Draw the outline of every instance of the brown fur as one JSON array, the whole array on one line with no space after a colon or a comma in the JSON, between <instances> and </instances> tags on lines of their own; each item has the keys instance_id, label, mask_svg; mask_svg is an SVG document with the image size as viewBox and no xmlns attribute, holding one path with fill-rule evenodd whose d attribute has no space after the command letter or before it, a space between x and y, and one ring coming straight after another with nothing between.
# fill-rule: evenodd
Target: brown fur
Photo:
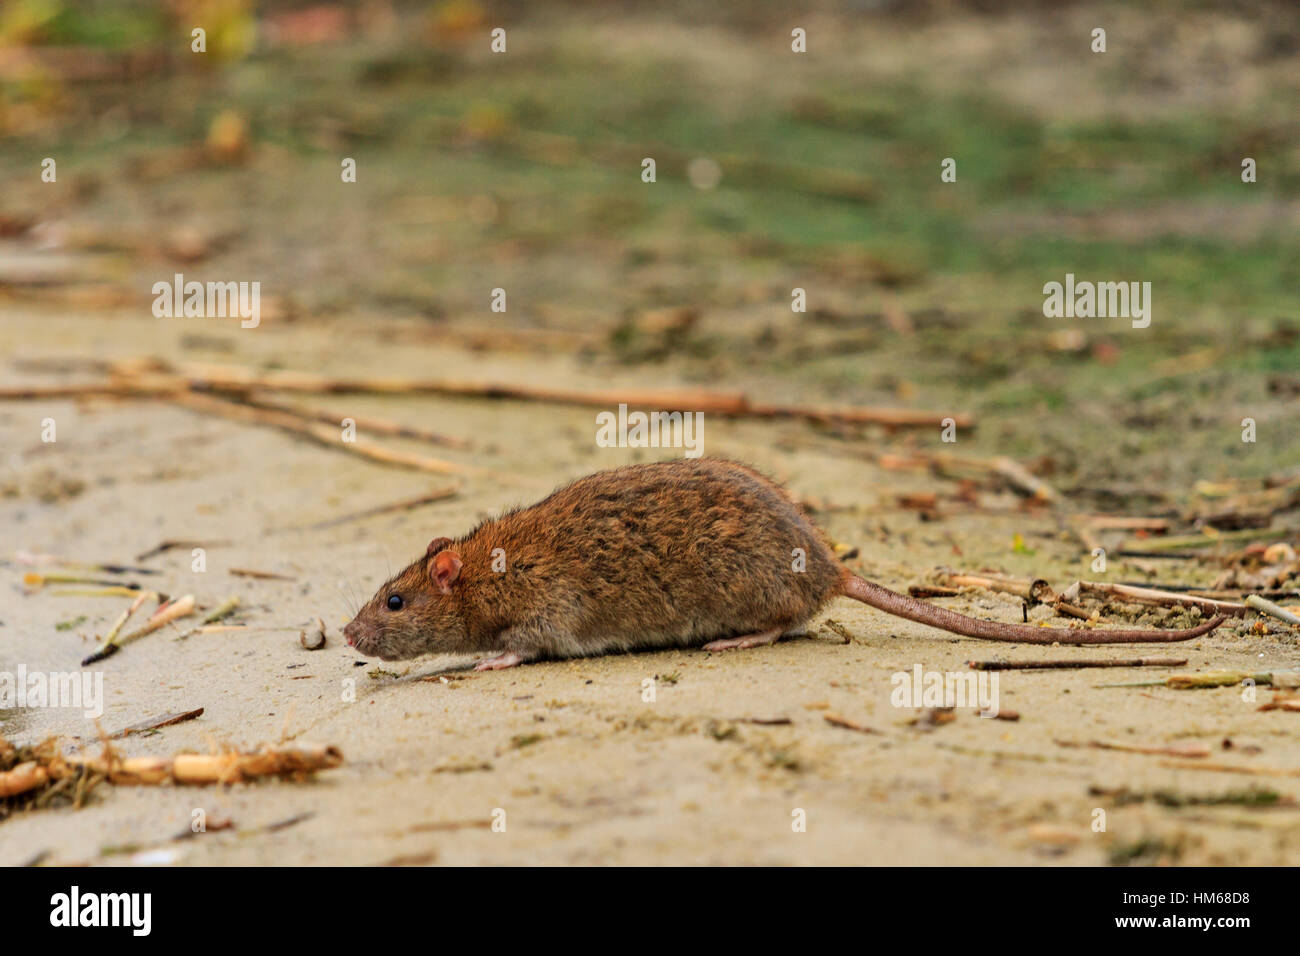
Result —
<instances>
[{"instance_id":1,"label":"brown fur","mask_svg":"<svg viewBox=\"0 0 1300 956\"><path fill-rule=\"evenodd\" d=\"M779 485L744 465L716 459L686 459L603 471L568 484L539 503L488 520L447 547L459 552L464 565L450 595L441 595L432 586L422 557L383 586L353 623L359 650L391 660L427 652L514 651L524 657L583 655L638 648L700 645L709 640L779 627L794 629L806 622L836 590L840 567L823 535ZM407 604L403 611L389 612L385 603L391 593L400 593ZM492 571L493 551L504 550L505 573ZM806 554L804 572L793 571L795 548Z\"/></svg>"},{"instance_id":2,"label":"brown fur","mask_svg":"<svg viewBox=\"0 0 1300 956\"><path fill-rule=\"evenodd\" d=\"M826 539L784 488L743 464L717 459L684 459L603 471L572 482L540 502L484 522L460 540L434 539L424 555L384 585L344 631L361 652L391 660L433 652L515 654L509 662L661 647L687 647L736 636L797 632L831 598L844 595L905 618L982 639L1038 643L1108 643L1186 640L1212 630L1222 618L1189 630L1082 631L977 620L893 592L854 576L840 565ZM386 605L391 594L401 595L405 606L395 612ZM504 558L505 571L492 570L495 556Z\"/></svg>"}]
</instances>

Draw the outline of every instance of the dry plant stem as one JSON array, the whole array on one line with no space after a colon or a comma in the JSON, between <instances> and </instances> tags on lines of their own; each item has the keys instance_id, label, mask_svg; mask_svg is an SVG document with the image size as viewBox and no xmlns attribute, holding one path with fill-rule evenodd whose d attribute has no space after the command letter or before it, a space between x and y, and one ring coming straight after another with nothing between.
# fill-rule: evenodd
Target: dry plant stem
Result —
<instances>
[{"instance_id":1,"label":"dry plant stem","mask_svg":"<svg viewBox=\"0 0 1300 956\"><path fill-rule=\"evenodd\" d=\"M1085 609L1069 603L1058 598L1052 605L1058 614L1086 621L1092 619L1092 614Z\"/></svg>"},{"instance_id":2,"label":"dry plant stem","mask_svg":"<svg viewBox=\"0 0 1300 956\"><path fill-rule=\"evenodd\" d=\"M921 585L919 586L909 586L908 593L911 597L920 598L951 597L960 595L962 589L955 587Z\"/></svg>"},{"instance_id":3,"label":"dry plant stem","mask_svg":"<svg viewBox=\"0 0 1300 956\"><path fill-rule=\"evenodd\" d=\"M52 597L134 597L140 593L138 588L118 586L99 588L55 588L49 592Z\"/></svg>"},{"instance_id":4,"label":"dry plant stem","mask_svg":"<svg viewBox=\"0 0 1300 956\"><path fill-rule=\"evenodd\" d=\"M1106 550L1101 542L1093 532L1092 528L1083 520L1072 518L1068 520L1068 526L1089 554L1099 550Z\"/></svg>"},{"instance_id":5,"label":"dry plant stem","mask_svg":"<svg viewBox=\"0 0 1300 956\"><path fill-rule=\"evenodd\" d=\"M240 606L240 598L236 595L228 598L216 608L201 619L200 625L206 625L215 623L233 614Z\"/></svg>"},{"instance_id":6,"label":"dry plant stem","mask_svg":"<svg viewBox=\"0 0 1300 956\"><path fill-rule=\"evenodd\" d=\"M1151 539L1126 540L1120 545L1123 550L1144 550L1148 552L1160 552L1209 548L1217 544L1226 543L1288 539L1300 533L1300 529L1290 528L1276 529L1248 529L1236 531Z\"/></svg>"},{"instance_id":7,"label":"dry plant stem","mask_svg":"<svg viewBox=\"0 0 1300 956\"><path fill-rule=\"evenodd\" d=\"M1076 519L1094 528L1101 530L1139 530L1157 532L1166 532L1170 526L1170 522L1168 518L1095 514L1097 515L1077 515Z\"/></svg>"},{"instance_id":8,"label":"dry plant stem","mask_svg":"<svg viewBox=\"0 0 1300 956\"><path fill-rule=\"evenodd\" d=\"M1159 667L1182 666L1187 663L1187 658L1150 658L1149 657L1111 660L1104 659L1053 660L1033 661L970 661L967 666L977 670L1017 670L1062 669L1111 668L1122 667Z\"/></svg>"},{"instance_id":9,"label":"dry plant stem","mask_svg":"<svg viewBox=\"0 0 1300 956\"><path fill-rule=\"evenodd\" d=\"M29 761L19 765L8 771L0 773L0 798L15 796L41 787L47 784L50 779L48 771L37 761Z\"/></svg>"},{"instance_id":10,"label":"dry plant stem","mask_svg":"<svg viewBox=\"0 0 1300 956\"><path fill-rule=\"evenodd\" d=\"M204 708L202 707L187 711L170 713L131 725L114 734L110 735L105 739L118 739L140 733L173 725L195 719L204 713Z\"/></svg>"},{"instance_id":11,"label":"dry plant stem","mask_svg":"<svg viewBox=\"0 0 1300 956\"><path fill-rule=\"evenodd\" d=\"M1011 594L1024 598L1047 603L1055 599L1056 595L1048 582L1042 579L1017 578L1005 575L957 573L943 568L936 576L937 583L943 586L959 588L964 587L975 587L998 592Z\"/></svg>"},{"instance_id":12,"label":"dry plant stem","mask_svg":"<svg viewBox=\"0 0 1300 956\"><path fill-rule=\"evenodd\" d=\"M337 428L304 420L295 415L256 408L207 394L186 392L175 395L175 403L198 412L217 415L244 423L271 426L309 439L326 448L351 454L380 463L434 473L470 473L476 469L450 462L413 455L386 449L361 440L344 442Z\"/></svg>"},{"instance_id":13,"label":"dry plant stem","mask_svg":"<svg viewBox=\"0 0 1300 956\"><path fill-rule=\"evenodd\" d=\"M186 784L229 783L267 776L284 776L307 773L338 766L342 761L341 753L334 747L301 747L268 750L247 754L236 753L201 755L179 755L173 759L172 775L175 782Z\"/></svg>"},{"instance_id":14,"label":"dry plant stem","mask_svg":"<svg viewBox=\"0 0 1300 956\"><path fill-rule=\"evenodd\" d=\"M167 378L162 380L126 379L103 382L54 385L10 386L0 387L0 401L13 400L47 400L88 397L145 397L171 394L182 387L175 379Z\"/></svg>"},{"instance_id":15,"label":"dry plant stem","mask_svg":"<svg viewBox=\"0 0 1300 956\"><path fill-rule=\"evenodd\" d=\"M219 624L200 626L180 637L203 634L241 632L254 633L286 631L298 631L301 627L293 626L253 625L245 624L232 624L226 625Z\"/></svg>"},{"instance_id":16,"label":"dry plant stem","mask_svg":"<svg viewBox=\"0 0 1300 956\"><path fill-rule=\"evenodd\" d=\"M890 408L827 408L771 405L751 402L745 393L684 389L577 390L535 385L376 378L344 379L284 370L259 371L245 367L203 363L181 363L175 370L193 388L213 388L320 393L435 394L452 396L551 402L612 409L623 403L631 407L668 411L695 411L742 417L795 417L813 421L830 421L861 424L879 424L889 427L938 427L945 418L952 418L959 429L973 427L972 416L959 413L936 413Z\"/></svg>"},{"instance_id":17,"label":"dry plant stem","mask_svg":"<svg viewBox=\"0 0 1300 956\"><path fill-rule=\"evenodd\" d=\"M349 413L346 417L323 409L302 408L261 396L231 395L232 399L255 408L288 414L338 427L344 417L351 418L359 431L390 437L420 441L441 446L460 449L472 449L472 443L465 439L446 435L380 418Z\"/></svg>"},{"instance_id":18,"label":"dry plant stem","mask_svg":"<svg viewBox=\"0 0 1300 956\"><path fill-rule=\"evenodd\" d=\"M916 451L905 457L887 453L873 457L883 467L896 469L910 467L921 464L941 470L956 470L996 475L1013 488L1029 497L1045 503L1054 504L1059 502L1060 496L1051 486L1031 474L1019 463L1003 455L992 459L984 459L947 453ZM961 419L956 419L959 427L964 427Z\"/></svg>"},{"instance_id":19,"label":"dry plant stem","mask_svg":"<svg viewBox=\"0 0 1300 956\"><path fill-rule=\"evenodd\" d=\"M492 824L492 820L469 820L465 821L439 821L413 824L407 831L411 833L424 832L434 832L451 831L465 829L489 829Z\"/></svg>"},{"instance_id":20,"label":"dry plant stem","mask_svg":"<svg viewBox=\"0 0 1300 956\"><path fill-rule=\"evenodd\" d=\"M1300 768L1286 768L1238 765L1219 763L1207 763L1194 760L1165 760L1160 762L1160 766L1175 769L1190 769L1256 775L1293 777L1300 777Z\"/></svg>"},{"instance_id":21,"label":"dry plant stem","mask_svg":"<svg viewBox=\"0 0 1300 956\"><path fill-rule=\"evenodd\" d=\"M880 732L870 727L851 720L834 713L829 713L824 715L825 722L834 726L866 734L880 734Z\"/></svg>"},{"instance_id":22,"label":"dry plant stem","mask_svg":"<svg viewBox=\"0 0 1300 956\"><path fill-rule=\"evenodd\" d=\"M744 408L728 413L740 417L773 418L797 418L813 422L856 424L878 424L890 429L914 427L918 428L941 427L945 419L951 419L957 429L969 429L975 425L972 415L961 413L947 413L876 407L845 407L783 406L752 403L742 397Z\"/></svg>"},{"instance_id":23,"label":"dry plant stem","mask_svg":"<svg viewBox=\"0 0 1300 956\"><path fill-rule=\"evenodd\" d=\"M141 586L134 584L126 584L116 581L63 573L53 573L43 574L35 572L29 572L23 575L23 583L25 588L35 592L48 584L90 584L113 588L120 588L132 591L139 591Z\"/></svg>"},{"instance_id":24,"label":"dry plant stem","mask_svg":"<svg viewBox=\"0 0 1300 956\"><path fill-rule=\"evenodd\" d=\"M786 406L751 402L745 394L694 390L580 390L512 384L390 379L338 379L306 373L277 370L260 372L236 366L190 363L178 366L179 376L137 376L138 362L116 368L119 377L105 383L0 388L0 400L45 399L101 395L118 397L174 395L179 403L186 404L194 389L258 390L321 393L428 394L560 403L613 409L623 402L631 407L669 411L695 411L740 417L773 418L793 417L810 421L882 425L888 428L937 427L950 418L958 429L973 428L973 417L966 413L930 412L895 408ZM1055 500L1055 492L1010 460L995 462L991 467L1028 493L1043 500ZM288 411L285 406L263 403L266 407L244 406L273 415L286 416L276 426L314 437L318 435L303 418L322 418L325 413ZM402 427L369 418L371 430ZM430 434L407 430L411 436L430 441ZM468 470L444 462L441 471ZM437 436L440 444L449 444L445 436ZM220 415L214 407L203 409Z\"/></svg>"},{"instance_id":25,"label":"dry plant stem","mask_svg":"<svg viewBox=\"0 0 1300 956\"><path fill-rule=\"evenodd\" d=\"M117 639L116 643L120 646L151 633L165 626L194 612L196 604L193 595L186 595L159 608L143 626Z\"/></svg>"},{"instance_id":26,"label":"dry plant stem","mask_svg":"<svg viewBox=\"0 0 1300 956\"><path fill-rule=\"evenodd\" d=\"M1160 606L1180 606L1195 607L1212 614L1241 617L1246 615L1248 609L1244 604L1191 597L1186 595L1146 588L1115 584L1088 582L1079 582L1080 589L1085 593L1103 594L1129 601Z\"/></svg>"},{"instance_id":27,"label":"dry plant stem","mask_svg":"<svg viewBox=\"0 0 1300 956\"><path fill-rule=\"evenodd\" d=\"M226 541L166 540L153 548L136 556L136 561L142 561L155 556L177 548L191 549L197 547L211 548L229 546L232 542Z\"/></svg>"},{"instance_id":28,"label":"dry plant stem","mask_svg":"<svg viewBox=\"0 0 1300 956\"><path fill-rule=\"evenodd\" d=\"M1300 685L1300 675L1295 672L1257 673L1241 671L1219 671L1215 672L1173 674L1159 681L1116 684L1094 685L1099 688L1164 686L1174 689L1203 689L1237 685L1248 679L1257 685L1274 685L1282 687L1292 687Z\"/></svg>"},{"instance_id":29,"label":"dry plant stem","mask_svg":"<svg viewBox=\"0 0 1300 956\"><path fill-rule=\"evenodd\" d=\"M100 649L82 662L82 666L87 666L114 653L126 644L152 633L169 624L192 613L195 608L195 598L191 595L186 595L159 608L146 624L139 628L110 642L106 640Z\"/></svg>"},{"instance_id":30,"label":"dry plant stem","mask_svg":"<svg viewBox=\"0 0 1300 956\"><path fill-rule=\"evenodd\" d=\"M292 581L297 579L292 576L280 573L261 570L258 569L238 568L233 567L228 569L228 573L235 576L246 577L264 580L279 580Z\"/></svg>"},{"instance_id":31,"label":"dry plant stem","mask_svg":"<svg viewBox=\"0 0 1300 956\"><path fill-rule=\"evenodd\" d=\"M1300 712L1300 698L1290 693L1275 693L1272 700L1256 708L1260 711L1282 710L1283 711Z\"/></svg>"},{"instance_id":32,"label":"dry plant stem","mask_svg":"<svg viewBox=\"0 0 1300 956\"><path fill-rule=\"evenodd\" d=\"M1291 611L1265 599L1259 595L1251 594L1245 600L1246 604L1258 611L1295 626L1300 626L1300 616Z\"/></svg>"},{"instance_id":33,"label":"dry plant stem","mask_svg":"<svg viewBox=\"0 0 1300 956\"><path fill-rule=\"evenodd\" d=\"M993 470L1008 482L1011 486L1037 500L1051 504L1060 502L1060 496L1050 485L1035 476L1013 459L1003 456L993 459Z\"/></svg>"},{"instance_id":34,"label":"dry plant stem","mask_svg":"<svg viewBox=\"0 0 1300 956\"><path fill-rule=\"evenodd\" d=\"M1169 756L1189 758L1202 758L1210 756L1212 750L1201 745L1139 745L1093 740L1085 743L1065 740L1055 740L1056 745L1067 747L1087 747L1097 749L1152 755Z\"/></svg>"},{"instance_id":35,"label":"dry plant stem","mask_svg":"<svg viewBox=\"0 0 1300 956\"><path fill-rule=\"evenodd\" d=\"M143 592L137 596L131 605L121 614L95 652L90 655L82 661L82 666L87 666L109 656L116 651L116 639L122 628L138 608L149 598L157 599L158 595L154 592Z\"/></svg>"},{"instance_id":36,"label":"dry plant stem","mask_svg":"<svg viewBox=\"0 0 1300 956\"><path fill-rule=\"evenodd\" d=\"M608 408L623 403L672 411L700 411L718 413L742 413L748 404L742 393L722 393L699 390L610 391L602 390L585 391L530 385L377 378L349 379L285 370L258 370L237 366L201 363L182 363L176 370L193 387L248 389L325 394L361 393L388 394L437 394L454 396L548 401L567 404L592 405Z\"/></svg>"},{"instance_id":37,"label":"dry plant stem","mask_svg":"<svg viewBox=\"0 0 1300 956\"><path fill-rule=\"evenodd\" d=\"M287 748L269 748L250 753L180 754L173 758L149 757L119 759L112 754L89 757L74 756L66 758L69 767L85 766L108 777L114 784L153 785L169 782L194 785L235 783L266 776L298 776L339 766L342 762L341 752L334 746L301 745Z\"/></svg>"},{"instance_id":38,"label":"dry plant stem","mask_svg":"<svg viewBox=\"0 0 1300 956\"><path fill-rule=\"evenodd\" d=\"M446 486L419 496L307 525L296 526L304 530L319 530L384 514L408 511L432 503L454 497L459 491L459 486Z\"/></svg>"}]
</instances>

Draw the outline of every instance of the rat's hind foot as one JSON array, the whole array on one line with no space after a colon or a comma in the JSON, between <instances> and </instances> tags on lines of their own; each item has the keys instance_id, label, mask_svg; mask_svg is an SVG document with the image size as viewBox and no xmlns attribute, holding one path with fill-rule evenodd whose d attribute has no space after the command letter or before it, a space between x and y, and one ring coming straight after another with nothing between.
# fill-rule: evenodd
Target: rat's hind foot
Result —
<instances>
[{"instance_id":1,"label":"rat's hind foot","mask_svg":"<svg viewBox=\"0 0 1300 956\"><path fill-rule=\"evenodd\" d=\"M476 671L492 670L509 668L525 662L525 658L512 651L508 651L496 657L486 659L478 662L475 666Z\"/></svg>"},{"instance_id":2,"label":"rat's hind foot","mask_svg":"<svg viewBox=\"0 0 1300 956\"><path fill-rule=\"evenodd\" d=\"M706 651L718 651L749 648L773 644L785 633L784 627L728 639L716 640L703 645L702 649Z\"/></svg>"}]
</instances>

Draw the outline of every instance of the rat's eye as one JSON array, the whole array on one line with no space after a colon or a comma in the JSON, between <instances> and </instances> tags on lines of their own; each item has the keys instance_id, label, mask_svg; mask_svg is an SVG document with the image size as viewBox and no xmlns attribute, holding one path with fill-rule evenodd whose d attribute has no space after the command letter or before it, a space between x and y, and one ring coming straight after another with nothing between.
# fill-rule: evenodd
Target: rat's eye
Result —
<instances>
[{"instance_id":1,"label":"rat's eye","mask_svg":"<svg viewBox=\"0 0 1300 956\"><path fill-rule=\"evenodd\" d=\"M399 611L403 606L403 600L401 596L393 593L387 600L387 607L393 611Z\"/></svg>"}]
</instances>

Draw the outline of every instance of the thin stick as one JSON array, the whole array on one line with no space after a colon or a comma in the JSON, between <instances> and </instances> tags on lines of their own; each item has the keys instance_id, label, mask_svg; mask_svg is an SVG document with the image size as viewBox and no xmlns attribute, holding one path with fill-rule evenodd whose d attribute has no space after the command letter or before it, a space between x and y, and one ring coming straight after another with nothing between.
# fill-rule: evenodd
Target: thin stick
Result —
<instances>
[{"instance_id":1,"label":"thin stick","mask_svg":"<svg viewBox=\"0 0 1300 956\"><path fill-rule=\"evenodd\" d=\"M950 587L976 587L998 592L1012 594L1020 597L1048 603L1055 599L1056 595L1050 584L1046 580L1014 577L1007 575L988 573L975 574L954 572L947 569L941 569L936 575L937 584Z\"/></svg>"},{"instance_id":2,"label":"thin stick","mask_svg":"<svg viewBox=\"0 0 1300 956\"><path fill-rule=\"evenodd\" d=\"M1300 712L1300 697L1297 697L1290 693L1275 693L1270 701L1258 707L1258 711L1284 710L1285 711Z\"/></svg>"},{"instance_id":3,"label":"thin stick","mask_svg":"<svg viewBox=\"0 0 1300 956\"><path fill-rule=\"evenodd\" d=\"M136 561L142 561L155 556L177 548L217 547L230 545L231 541L216 541L176 540L168 539L153 548L136 556Z\"/></svg>"},{"instance_id":4,"label":"thin stick","mask_svg":"<svg viewBox=\"0 0 1300 956\"><path fill-rule=\"evenodd\" d=\"M1221 763L1205 763L1194 760L1165 760L1160 762L1160 766L1175 769L1190 769L1257 775L1296 777L1300 775L1300 768L1286 768L1237 765Z\"/></svg>"},{"instance_id":5,"label":"thin stick","mask_svg":"<svg viewBox=\"0 0 1300 956\"><path fill-rule=\"evenodd\" d=\"M375 462L423 471L441 473L467 473L476 470L460 464L394 451L360 440L349 442L342 441L337 430L328 426L303 420L295 415L252 407L212 395L188 392L175 395L174 399L177 404L200 412L217 415L250 424L267 425L310 439L323 447L352 454Z\"/></svg>"},{"instance_id":6,"label":"thin stick","mask_svg":"<svg viewBox=\"0 0 1300 956\"><path fill-rule=\"evenodd\" d=\"M0 400L45 399L90 396L133 396L170 395L192 408L223 414L212 405L190 401L195 389L258 390L319 393L432 394L466 397L548 402L613 409L619 405L667 411L694 411L741 417L768 418L794 417L809 421L883 425L888 428L938 427L950 419L958 429L969 429L975 424L971 414L959 412L934 412L894 408L789 406L751 402L745 393L696 390L579 390L519 384L390 379L338 379L287 370L258 371L244 367L190 362L177 367L178 376L138 377L139 361L113 365L117 379L104 383L0 388ZM994 464L995 471L1007 466L1004 477L1027 488L1031 495L1053 501L1056 493L1010 460ZM286 411L283 406L256 410L286 416L277 426L319 439L320 433L308 427L301 410ZM378 459L393 465L420 460L380 450ZM406 463L424 470L455 471L468 470L443 461L441 469ZM371 458L354 443L348 443L348 450ZM404 428L387 422L378 428ZM378 420L367 420L373 431ZM318 417L316 412L307 412L308 419ZM327 442L334 444L331 431Z\"/></svg>"},{"instance_id":7,"label":"thin stick","mask_svg":"<svg viewBox=\"0 0 1300 956\"><path fill-rule=\"evenodd\" d=\"M908 587L908 594L913 597L920 598L951 597L960 595L961 589L956 587L924 585L917 586L916 585Z\"/></svg>"},{"instance_id":8,"label":"thin stick","mask_svg":"<svg viewBox=\"0 0 1300 956\"><path fill-rule=\"evenodd\" d=\"M1142 530L1156 532L1166 532L1170 526L1169 518L1099 514L1077 515L1078 520L1085 522L1092 527L1101 530Z\"/></svg>"},{"instance_id":9,"label":"thin stick","mask_svg":"<svg viewBox=\"0 0 1300 956\"><path fill-rule=\"evenodd\" d=\"M240 606L240 600L238 596L231 596L214 610L201 619L197 626L179 635L178 640L183 640L196 633L204 632L204 627L220 621L234 613Z\"/></svg>"},{"instance_id":10,"label":"thin stick","mask_svg":"<svg viewBox=\"0 0 1300 956\"><path fill-rule=\"evenodd\" d=\"M82 666L87 666L114 654L116 647L115 642L118 634L129 619L140 606L150 597L157 598L158 594L146 591L138 595L130 606L121 614L95 652L90 655L82 661Z\"/></svg>"},{"instance_id":11,"label":"thin stick","mask_svg":"<svg viewBox=\"0 0 1300 956\"><path fill-rule=\"evenodd\" d=\"M50 591L51 596L64 597L72 596L91 597L134 597L140 593L139 587L130 587L122 585L116 585L102 588L56 588Z\"/></svg>"},{"instance_id":12,"label":"thin stick","mask_svg":"<svg viewBox=\"0 0 1300 956\"><path fill-rule=\"evenodd\" d=\"M1188 662L1186 658L1146 658L1112 659L1043 660L1039 661L967 661L969 667L976 670L1020 670L1105 668L1128 667L1159 667L1182 666Z\"/></svg>"},{"instance_id":13,"label":"thin stick","mask_svg":"<svg viewBox=\"0 0 1300 956\"><path fill-rule=\"evenodd\" d=\"M175 392L184 385L173 379L159 380L121 379L107 382L81 383L54 385L8 386L0 387L0 401L31 400L48 400L87 397L127 397L165 395Z\"/></svg>"},{"instance_id":14,"label":"thin stick","mask_svg":"<svg viewBox=\"0 0 1300 956\"><path fill-rule=\"evenodd\" d=\"M95 653L82 662L83 667L110 656L118 651L124 645L147 635L194 612L195 604L194 595L186 595L159 608L144 626L118 638L110 644L107 640Z\"/></svg>"},{"instance_id":15,"label":"thin stick","mask_svg":"<svg viewBox=\"0 0 1300 956\"><path fill-rule=\"evenodd\" d=\"M1218 544L1257 540L1261 541L1288 538L1294 535L1300 535L1300 529L1290 528L1276 529L1247 529L1235 531L1153 539L1125 540L1120 547L1124 550L1135 550L1140 549L1152 552L1176 551L1183 549L1204 549Z\"/></svg>"},{"instance_id":16,"label":"thin stick","mask_svg":"<svg viewBox=\"0 0 1300 956\"><path fill-rule=\"evenodd\" d=\"M176 368L193 388L228 388L328 394L359 393L392 394L436 394L465 397L535 400L613 408L621 402L631 406L659 408L666 410L742 413L749 404L742 393L723 393L698 390L665 390L620 392L601 390L586 391L533 385L380 378L346 379L288 370L257 370L239 366L199 363L183 363Z\"/></svg>"},{"instance_id":17,"label":"thin stick","mask_svg":"<svg viewBox=\"0 0 1300 956\"><path fill-rule=\"evenodd\" d=\"M93 571L114 574L130 574L157 575L162 573L156 569L120 564L83 562L59 558L53 555L37 554L26 552L18 552L14 559L20 564L28 566L41 566L52 565L60 567Z\"/></svg>"},{"instance_id":18,"label":"thin stick","mask_svg":"<svg viewBox=\"0 0 1300 956\"><path fill-rule=\"evenodd\" d=\"M1050 504L1058 503L1061 497L1050 485L1028 472L1024 467L1009 457L1001 456L989 460L943 452L925 452L915 451L909 459L890 454L873 456L882 466L896 468L914 463L922 463L941 470L961 469L995 475L1016 490L1029 497ZM950 415L957 423L958 427L962 427L962 419Z\"/></svg>"},{"instance_id":19,"label":"thin stick","mask_svg":"<svg viewBox=\"0 0 1300 956\"><path fill-rule=\"evenodd\" d=\"M1085 609L1065 601L1059 598L1052 603L1052 607L1056 610L1058 614L1082 620L1092 620L1092 614Z\"/></svg>"},{"instance_id":20,"label":"thin stick","mask_svg":"<svg viewBox=\"0 0 1300 956\"><path fill-rule=\"evenodd\" d=\"M113 734L109 735L107 739L120 739L128 736L177 724L195 719L204 713L204 708L200 707L192 710L170 713L131 725Z\"/></svg>"},{"instance_id":21,"label":"thin stick","mask_svg":"<svg viewBox=\"0 0 1300 956\"><path fill-rule=\"evenodd\" d=\"M447 486L419 496L311 524L295 526L294 530L319 530L388 513L409 511L424 505L454 497L459 491L459 486Z\"/></svg>"},{"instance_id":22,"label":"thin stick","mask_svg":"<svg viewBox=\"0 0 1300 956\"><path fill-rule=\"evenodd\" d=\"M257 579L268 580L280 580L293 581L297 579L293 576L280 573L260 570L256 569L238 568L231 568L227 571L232 575Z\"/></svg>"},{"instance_id":23,"label":"thin stick","mask_svg":"<svg viewBox=\"0 0 1300 956\"><path fill-rule=\"evenodd\" d=\"M27 761L6 772L0 772L0 798L15 796L44 786L50 779L48 771L36 761Z\"/></svg>"},{"instance_id":24,"label":"thin stick","mask_svg":"<svg viewBox=\"0 0 1300 956\"><path fill-rule=\"evenodd\" d=\"M1166 746L1138 745L1092 740L1085 743L1058 739L1054 741L1057 745L1067 747L1087 747L1097 749L1152 755L1170 756L1190 758L1202 758L1210 756L1211 750L1203 745L1172 745Z\"/></svg>"},{"instance_id":25,"label":"thin stick","mask_svg":"<svg viewBox=\"0 0 1300 956\"><path fill-rule=\"evenodd\" d=\"M140 591L140 585L136 584L70 574L58 573L43 574L36 572L27 572L23 577L24 588L34 591L43 588L46 584L61 583L90 584L108 587L124 588L131 591Z\"/></svg>"},{"instance_id":26,"label":"thin stick","mask_svg":"<svg viewBox=\"0 0 1300 956\"><path fill-rule=\"evenodd\" d=\"M1094 685L1099 688L1163 686L1181 690L1212 688L1237 685L1248 679L1256 685L1271 685L1290 687L1300 683L1300 677L1293 672L1269 672L1255 673L1242 671L1216 671L1212 672L1173 674L1160 681L1119 684Z\"/></svg>"},{"instance_id":27,"label":"thin stick","mask_svg":"<svg viewBox=\"0 0 1300 956\"><path fill-rule=\"evenodd\" d=\"M1199 608L1208 613L1244 617L1248 610L1245 604L1194 597L1148 588L1123 585L1082 581L1078 583L1083 592L1104 594L1136 602L1161 606L1179 605Z\"/></svg>"},{"instance_id":28,"label":"thin stick","mask_svg":"<svg viewBox=\"0 0 1300 956\"><path fill-rule=\"evenodd\" d=\"M1252 594L1245 598L1246 604L1260 612L1266 614L1293 625L1300 626L1300 616L1291 611L1265 599L1257 594Z\"/></svg>"},{"instance_id":29,"label":"thin stick","mask_svg":"<svg viewBox=\"0 0 1300 956\"><path fill-rule=\"evenodd\" d=\"M324 409L305 408L259 396L240 395L236 400L252 407L289 414L330 425L338 426L344 417L351 418L358 430L385 436L421 441L432 444L461 449L470 449L473 443L465 439L446 435L380 418L359 415L354 413L343 416Z\"/></svg>"},{"instance_id":30,"label":"thin stick","mask_svg":"<svg viewBox=\"0 0 1300 956\"><path fill-rule=\"evenodd\" d=\"M814 422L857 424L877 424L890 428L916 428L941 427L946 419L951 419L956 429L973 428L974 420L970 414L955 412L939 412L879 407L839 407L787 406L751 403L742 394L743 407L728 413L741 417L770 418L798 418Z\"/></svg>"},{"instance_id":31,"label":"thin stick","mask_svg":"<svg viewBox=\"0 0 1300 956\"><path fill-rule=\"evenodd\" d=\"M301 745L287 748L268 748L251 753L179 754L173 758L145 757L118 759L112 754L92 757L72 756L65 758L69 767L86 767L105 776L115 784L153 785L168 782L195 785L220 783L229 784L266 776L300 776L339 766L343 760L340 751L332 746Z\"/></svg>"},{"instance_id":32,"label":"thin stick","mask_svg":"<svg viewBox=\"0 0 1300 956\"><path fill-rule=\"evenodd\" d=\"M866 734L880 734L881 732L870 727L851 720L834 713L829 713L824 715L824 720L833 726L839 727Z\"/></svg>"},{"instance_id":33,"label":"thin stick","mask_svg":"<svg viewBox=\"0 0 1300 956\"><path fill-rule=\"evenodd\" d=\"M1048 484L1030 473L1021 465L1009 457L999 456L993 460L994 471L1015 488L1025 493L1031 498L1048 503L1057 503L1061 496Z\"/></svg>"},{"instance_id":34,"label":"thin stick","mask_svg":"<svg viewBox=\"0 0 1300 956\"><path fill-rule=\"evenodd\" d=\"M1087 522L1076 518L1070 518L1067 522L1069 528L1079 540L1087 552L1092 553L1098 550L1104 550L1104 547Z\"/></svg>"},{"instance_id":35,"label":"thin stick","mask_svg":"<svg viewBox=\"0 0 1300 956\"><path fill-rule=\"evenodd\" d=\"M969 414L926 412L895 408L786 406L751 402L745 393L700 390L642 389L604 389L580 390L538 385L372 378L360 379L341 379L287 370L256 370L239 366L202 363L183 363L175 369L194 388L226 388L315 393L437 394L451 396L550 402L612 409L623 403L631 407L669 411L694 411L742 417L796 417L808 420L881 425L888 427L936 427L950 417L958 428L973 427L973 419Z\"/></svg>"}]
</instances>

